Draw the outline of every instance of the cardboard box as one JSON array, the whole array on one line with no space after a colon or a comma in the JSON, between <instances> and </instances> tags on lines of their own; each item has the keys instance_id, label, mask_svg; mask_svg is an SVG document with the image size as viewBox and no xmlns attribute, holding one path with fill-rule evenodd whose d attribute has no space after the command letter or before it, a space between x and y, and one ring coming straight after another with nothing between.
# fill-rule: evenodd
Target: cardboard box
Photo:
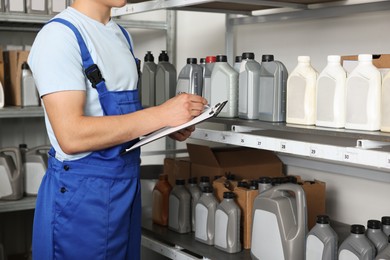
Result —
<instances>
[{"instance_id":1,"label":"cardboard box","mask_svg":"<svg viewBox=\"0 0 390 260\"><path fill-rule=\"evenodd\" d=\"M312 181L306 181L300 182L304 191L306 196L307 206L307 221L309 231L316 223L316 219L318 215L322 215L326 213L326 204L325 206L326 198L326 183L318 180Z\"/></svg>"},{"instance_id":2,"label":"cardboard box","mask_svg":"<svg viewBox=\"0 0 390 260\"><path fill-rule=\"evenodd\" d=\"M22 69L21 68L23 63L26 62L30 51L4 51L4 83L5 105L12 106L22 106L21 97L21 73Z\"/></svg>"},{"instance_id":3,"label":"cardboard box","mask_svg":"<svg viewBox=\"0 0 390 260\"><path fill-rule=\"evenodd\" d=\"M235 175L237 179L257 179L262 176L268 176L273 177L278 176L282 176L282 163L278 157L273 152L262 150L242 147L226 148L211 148L207 146L192 144L187 144L187 148L191 162L191 173L192 177L209 176L211 181L216 176L224 176L229 173L231 173Z\"/></svg>"},{"instance_id":4,"label":"cardboard box","mask_svg":"<svg viewBox=\"0 0 390 260\"><path fill-rule=\"evenodd\" d=\"M374 54L373 57L373 64L381 71L382 75L389 71L390 67L390 54ZM358 55L350 55L348 56L341 56L341 63L344 68L347 72L347 73L351 73L353 69L357 66L358 62Z\"/></svg>"},{"instance_id":5,"label":"cardboard box","mask_svg":"<svg viewBox=\"0 0 390 260\"><path fill-rule=\"evenodd\" d=\"M175 185L176 179L185 179L187 183L188 180L191 176L191 163L189 158L187 157L183 157L181 158L165 158L164 161L164 173L169 175L168 176L168 180L171 186L174 187Z\"/></svg>"}]
</instances>

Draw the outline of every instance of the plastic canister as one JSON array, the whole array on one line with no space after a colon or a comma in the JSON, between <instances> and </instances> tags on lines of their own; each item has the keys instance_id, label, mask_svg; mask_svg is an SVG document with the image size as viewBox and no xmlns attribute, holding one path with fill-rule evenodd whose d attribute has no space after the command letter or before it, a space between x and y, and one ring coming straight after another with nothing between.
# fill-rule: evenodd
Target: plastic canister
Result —
<instances>
[{"instance_id":1,"label":"plastic canister","mask_svg":"<svg viewBox=\"0 0 390 260\"><path fill-rule=\"evenodd\" d=\"M195 209L196 203L197 203L202 193L197 183L197 178L195 177L193 177L188 180L188 189L191 195L191 229L194 233L195 231L196 226Z\"/></svg>"},{"instance_id":2,"label":"plastic canister","mask_svg":"<svg viewBox=\"0 0 390 260\"><path fill-rule=\"evenodd\" d=\"M258 119L258 99L259 93L260 65L255 59L254 53L242 53L242 59L240 68L239 79L239 86L238 117L246 119Z\"/></svg>"},{"instance_id":3,"label":"plastic canister","mask_svg":"<svg viewBox=\"0 0 390 260\"><path fill-rule=\"evenodd\" d=\"M216 56L207 56L205 60L205 65L203 75L203 85L202 96L207 100L210 105L211 103L211 87L212 89L211 78L212 73L216 60Z\"/></svg>"},{"instance_id":4,"label":"plastic canister","mask_svg":"<svg viewBox=\"0 0 390 260\"><path fill-rule=\"evenodd\" d=\"M377 220L368 220L367 225L367 229L366 234L369 240L372 242L376 249L376 254L377 254L383 250L388 244L388 236L385 235L381 229L381 221Z\"/></svg>"},{"instance_id":5,"label":"plastic canister","mask_svg":"<svg viewBox=\"0 0 390 260\"><path fill-rule=\"evenodd\" d=\"M4 90L4 89L1 82L0 83L0 108L3 108L5 103Z\"/></svg>"},{"instance_id":6,"label":"plastic canister","mask_svg":"<svg viewBox=\"0 0 390 260\"><path fill-rule=\"evenodd\" d=\"M359 61L357 67L348 75L346 83L346 119L345 128L350 129L375 131L380 129L381 125L380 118L381 120L381 75L379 71L372 63L372 54L362 54L358 56Z\"/></svg>"},{"instance_id":7,"label":"plastic canister","mask_svg":"<svg viewBox=\"0 0 390 260\"><path fill-rule=\"evenodd\" d=\"M17 200L23 197L23 170L21 153L19 149L15 147L9 147L0 149L0 200Z\"/></svg>"},{"instance_id":8,"label":"plastic canister","mask_svg":"<svg viewBox=\"0 0 390 260\"><path fill-rule=\"evenodd\" d=\"M48 0L48 10L49 14L56 14L66 9L67 5L67 0Z\"/></svg>"},{"instance_id":9,"label":"plastic canister","mask_svg":"<svg viewBox=\"0 0 390 260\"><path fill-rule=\"evenodd\" d=\"M175 96L176 84L176 70L174 66L169 62L169 57L166 51L162 51L159 56L159 61L157 65L156 72L156 80L155 82L156 86L155 95L156 95L155 99L156 105L160 105L169 99Z\"/></svg>"},{"instance_id":10,"label":"plastic canister","mask_svg":"<svg viewBox=\"0 0 390 260\"><path fill-rule=\"evenodd\" d=\"M169 198L172 188L168 181L168 174L160 174L159 179L154 188L152 194L152 219L153 223L164 226L168 226L169 206Z\"/></svg>"},{"instance_id":11,"label":"plastic canister","mask_svg":"<svg viewBox=\"0 0 390 260\"><path fill-rule=\"evenodd\" d=\"M338 237L336 233L330 225L329 216L325 215L319 215L316 220L316 224L310 231L307 236L306 241L306 260L337 260L338 248Z\"/></svg>"},{"instance_id":12,"label":"plastic canister","mask_svg":"<svg viewBox=\"0 0 390 260\"><path fill-rule=\"evenodd\" d=\"M260 177L258 181L258 187L259 193L261 193L271 188L272 188L272 179L270 177L264 176L265 177Z\"/></svg>"},{"instance_id":13,"label":"plastic canister","mask_svg":"<svg viewBox=\"0 0 390 260\"><path fill-rule=\"evenodd\" d=\"M286 90L288 74L287 70L283 63L275 60L273 55L263 55L260 69L259 92L259 102L258 119L263 121L276 122L284 122L286 119Z\"/></svg>"},{"instance_id":14,"label":"plastic canister","mask_svg":"<svg viewBox=\"0 0 390 260\"><path fill-rule=\"evenodd\" d=\"M382 230L385 234L386 236L390 236L390 216L383 216L381 219L382 226Z\"/></svg>"},{"instance_id":15,"label":"plastic canister","mask_svg":"<svg viewBox=\"0 0 390 260\"><path fill-rule=\"evenodd\" d=\"M26 3L27 13L47 14L48 12L47 7L48 3L48 0L26 0Z\"/></svg>"},{"instance_id":16,"label":"plastic canister","mask_svg":"<svg viewBox=\"0 0 390 260\"><path fill-rule=\"evenodd\" d=\"M385 248L376 256L375 260L389 260L390 258L390 235L388 238L388 243L386 247L387 248Z\"/></svg>"},{"instance_id":17,"label":"plastic canister","mask_svg":"<svg viewBox=\"0 0 390 260\"><path fill-rule=\"evenodd\" d=\"M183 93L181 92L193 94L202 95L202 91L203 77L202 68L201 66L197 64L197 59L195 58L188 58L187 60L187 64L183 67L179 74L176 89L176 94Z\"/></svg>"},{"instance_id":18,"label":"plastic canister","mask_svg":"<svg viewBox=\"0 0 390 260\"><path fill-rule=\"evenodd\" d=\"M230 253L236 253L241 251L240 234L240 225L241 211L239 207L234 200L235 194L232 192L224 192L222 201L217 207L215 215L215 239L214 243L215 247L223 251Z\"/></svg>"},{"instance_id":19,"label":"plastic canister","mask_svg":"<svg viewBox=\"0 0 390 260\"><path fill-rule=\"evenodd\" d=\"M191 196L189 192L185 187L185 180L177 179L176 182L176 186L174 186L170 194L169 199L169 209L168 224L168 228L179 233L187 233L191 232L191 209L190 205L191 201Z\"/></svg>"},{"instance_id":20,"label":"plastic canister","mask_svg":"<svg viewBox=\"0 0 390 260\"><path fill-rule=\"evenodd\" d=\"M228 99L228 102L220 112L217 117L226 117L233 118L238 116L238 74L227 62L227 55L217 55L217 59L212 72L211 79L211 91L210 104L217 104L222 102Z\"/></svg>"},{"instance_id":21,"label":"plastic canister","mask_svg":"<svg viewBox=\"0 0 390 260\"><path fill-rule=\"evenodd\" d=\"M40 102L39 94L38 93L32 73L26 61L22 65L21 89L21 97L22 107L33 106L39 106Z\"/></svg>"},{"instance_id":22,"label":"plastic canister","mask_svg":"<svg viewBox=\"0 0 390 260\"><path fill-rule=\"evenodd\" d=\"M310 56L298 56L298 64L291 73L288 78L287 83L286 116L286 123L308 125L314 125L316 121L316 84L318 72L310 65Z\"/></svg>"},{"instance_id":23,"label":"plastic canister","mask_svg":"<svg viewBox=\"0 0 390 260\"><path fill-rule=\"evenodd\" d=\"M39 187L46 172L48 165L48 153L50 149L50 146L44 145L36 147L31 149L27 149L27 146L22 144L19 147L21 151L22 159L24 167L24 190L27 195L37 195Z\"/></svg>"},{"instance_id":24,"label":"plastic canister","mask_svg":"<svg viewBox=\"0 0 390 260\"><path fill-rule=\"evenodd\" d=\"M292 260L304 259L305 253L305 246L307 219L306 199L304 191L300 185L288 183L279 185L272 188L261 193L255 198L253 206L252 244L251 253L252 259ZM296 196L288 196L290 192Z\"/></svg>"},{"instance_id":25,"label":"plastic canister","mask_svg":"<svg viewBox=\"0 0 390 260\"><path fill-rule=\"evenodd\" d=\"M375 247L365 235L365 227L362 225L351 225L351 233L342 243L339 248L338 254L339 256L339 260L370 260L374 259L375 255Z\"/></svg>"},{"instance_id":26,"label":"plastic canister","mask_svg":"<svg viewBox=\"0 0 390 260\"><path fill-rule=\"evenodd\" d=\"M204 187L209 186L211 186L210 179L208 176L202 176L200 177L199 186L200 190L203 192Z\"/></svg>"},{"instance_id":27,"label":"plastic canister","mask_svg":"<svg viewBox=\"0 0 390 260\"><path fill-rule=\"evenodd\" d=\"M382 91L381 110L381 126L380 130L386 132L390 132L390 70L385 76L383 79L382 84Z\"/></svg>"},{"instance_id":28,"label":"plastic canister","mask_svg":"<svg viewBox=\"0 0 390 260\"><path fill-rule=\"evenodd\" d=\"M156 78L156 74L157 66L154 62L154 57L151 51L147 51L144 58L144 62L142 71L141 84L141 96L142 106L145 107L150 107L155 105L156 101L155 99L156 93L155 94L156 88L155 82Z\"/></svg>"},{"instance_id":29,"label":"plastic canister","mask_svg":"<svg viewBox=\"0 0 390 260\"><path fill-rule=\"evenodd\" d=\"M338 55L329 55L327 58L327 65L320 74L317 81L316 102L316 125L321 126L337 128L343 128L345 125L345 104L346 80L347 76L345 71L340 62L341 57Z\"/></svg>"},{"instance_id":30,"label":"plastic canister","mask_svg":"<svg viewBox=\"0 0 390 260\"><path fill-rule=\"evenodd\" d=\"M242 60L242 56L236 56L235 58L235 62L233 67L235 71L238 71L236 72L240 73L241 62Z\"/></svg>"},{"instance_id":31,"label":"plastic canister","mask_svg":"<svg viewBox=\"0 0 390 260\"><path fill-rule=\"evenodd\" d=\"M214 196L212 187L205 187L202 194L195 207L195 216L196 220L195 237L196 240L209 245L214 245L215 227L215 219L216 209L218 205L218 202Z\"/></svg>"}]
</instances>

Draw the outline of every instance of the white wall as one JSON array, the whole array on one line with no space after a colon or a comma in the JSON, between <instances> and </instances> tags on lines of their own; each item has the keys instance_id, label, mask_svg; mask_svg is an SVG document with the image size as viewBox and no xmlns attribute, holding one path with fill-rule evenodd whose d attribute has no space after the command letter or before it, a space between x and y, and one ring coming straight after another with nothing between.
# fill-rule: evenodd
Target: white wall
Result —
<instances>
[{"instance_id":1,"label":"white wall","mask_svg":"<svg viewBox=\"0 0 390 260\"><path fill-rule=\"evenodd\" d=\"M297 55L311 55L313 66L320 72L326 64L326 56L330 54L346 55L364 53L390 53L390 35L387 30L390 26L390 10L381 12L365 13L343 17L324 19L300 21L277 22L240 26L235 27L235 54L239 55L243 52L250 51L255 53L257 60L261 60L261 54L274 54L275 58L284 62L289 72L295 67ZM390 196L390 183L383 183L357 178L349 177L323 171L316 171L294 167L287 167L289 174L299 174L308 179L315 178L327 182L327 203L328 213L333 219L347 223L358 223L365 224L368 219L373 218L377 219L386 214L390 216L390 204L388 200ZM183 66L186 58L192 56L198 57L225 52L225 16L220 14L180 12L178 16L178 38L177 47L178 67Z\"/></svg>"}]
</instances>

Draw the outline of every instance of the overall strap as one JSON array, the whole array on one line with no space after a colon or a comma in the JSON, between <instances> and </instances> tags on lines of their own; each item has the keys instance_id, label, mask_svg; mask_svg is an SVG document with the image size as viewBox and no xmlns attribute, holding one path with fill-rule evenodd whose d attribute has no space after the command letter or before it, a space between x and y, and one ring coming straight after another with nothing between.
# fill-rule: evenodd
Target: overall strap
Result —
<instances>
[{"instance_id":1,"label":"overall strap","mask_svg":"<svg viewBox=\"0 0 390 260\"><path fill-rule=\"evenodd\" d=\"M94 62L86 45L84 40L79 31L72 23L64 19L60 18L55 18L46 23L57 22L63 24L69 28L73 31L75 35L80 49L82 60L84 71L86 76L91 83L93 88L97 88L100 93L99 88L103 88L104 93L106 90L103 77L98 67Z\"/></svg>"}]
</instances>

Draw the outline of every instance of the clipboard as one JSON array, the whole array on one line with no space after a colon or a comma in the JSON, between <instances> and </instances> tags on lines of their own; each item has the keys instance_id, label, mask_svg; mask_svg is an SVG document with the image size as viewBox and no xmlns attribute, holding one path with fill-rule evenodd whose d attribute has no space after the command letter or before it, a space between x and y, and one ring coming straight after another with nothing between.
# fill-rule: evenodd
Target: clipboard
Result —
<instances>
[{"instance_id":1,"label":"clipboard","mask_svg":"<svg viewBox=\"0 0 390 260\"><path fill-rule=\"evenodd\" d=\"M194 118L190 121L181 125L174 127L165 127L158 130L146 136L140 138L142 139L136 143L132 146L126 149L122 154L132 151L132 150L149 143L159 139L177 131L202 122L212 117L213 117L217 116L226 104L229 101L225 101L217 104L211 107L211 106L206 108L200 115Z\"/></svg>"}]
</instances>

